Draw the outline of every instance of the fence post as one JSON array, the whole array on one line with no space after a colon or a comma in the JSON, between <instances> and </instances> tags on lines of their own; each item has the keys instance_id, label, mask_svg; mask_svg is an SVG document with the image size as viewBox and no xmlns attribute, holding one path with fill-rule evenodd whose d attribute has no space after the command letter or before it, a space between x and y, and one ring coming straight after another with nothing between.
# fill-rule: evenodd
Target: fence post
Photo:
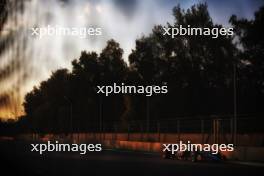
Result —
<instances>
[{"instance_id":1,"label":"fence post","mask_svg":"<svg viewBox=\"0 0 264 176\"><path fill-rule=\"evenodd\" d=\"M147 118L147 125L146 123L147 127L146 125L147 129L146 127L147 133L147 138L149 138L150 126L150 106L149 108L150 104L150 101L148 96L147 99L147 108L146 106L147 112L146 114Z\"/></svg>"},{"instance_id":2,"label":"fence post","mask_svg":"<svg viewBox=\"0 0 264 176\"><path fill-rule=\"evenodd\" d=\"M178 137L178 141L180 141L180 120L178 118L177 123L177 131Z\"/></svg>"},{"instance_id":3,"label":"fence post","mask_svg":"<svg viewBox=\"0 0 264 176\"><path fill-rule=\"evenodd\" d=\"M105 125L103 125L103 139L104 141L106 137L105 136L105 130L106 132L105 127Z\"/></svg>"},{"instance_id":4,"label":"fence post","mask_svg":"<svg viewBox=\"0 0 264 176\"><path fill-rule=\"evenodd\" d=\"M214 139L213 142L218 144L219 142L219 134L220 120L218 119L214 119L213 122L213 135Z\"/></svg>"},{"instance_id":5,"label":"fence post","mask_svg":"<svg viewBox=\"0 0 264 176\"><path fill-rule=\"evenodd\" d=\"M117 128L117 124L114 125L115 131L115 139L113 140L117 140L117 130L118 132Z\"/></svg>"},{"instance_id":6,"label":"fence post","mask_svg":"<svg viewBox=\"0 0 264 176\"><path fill-rule=\"evenodd\" d=\"M233 120L235 119L231 118L230 119L230 132L232 144L234 141L234 129L233 126L234 128L233 124Z\"/></svg>"},{"instance_id":7,"label":"fence post","mask_svg":"<svg viewBox=\"0 0 264 176\"><path fill-rule=\"evenodd\" d=\"M130 124L128 122L127 135L127 141L129 141L130 135L129 137L130 129Z\"/></svg>"},{"instance_id":8,"label":"fence post","mask_svg":"<svg viewBox=\"0 0 264 176\"><path fill-rule=\"evenodd\" d=\"M141 141L143 141L143 124L141 122L140 126L141 136Z\"/></svg>"},{"instance_id":9,"label":"fence post","mask_svg":"<svg viewBox=\"0 0 264 176\"><path fill-rule=\"evenodd\" d=\"M202 145L204 142L204 121L205 120L201 119L201 126L202 140Z\"/></svg>"},{"instance_id":10,"label":"fence post","mask_svg":"<svg viewBox=\"0 0 264 176\"><path fill-rule=\"evenodd\" d=\"M220 120L218 119L216 119L217 124L216 122L217 127L216 125L217 129L217 132L216 130L217 133L216 132L217 137L216 139L217 139L216 143L219 144L220 136Z\"/></svg>"},{"instance_id":11,"label":"fence post","mask_svg":"<svg viewBox=\"0 0 264 176\"><path fill-rule=\"evenodd\" d=\"M157 122L157 126L158 138L158 142L160 142L160 122Z\"/></svg>"},{"instance_id":12,"label":"fence post","mask_svg":"<svg viewBox=\"0 0 264 176\"><path fill-rule=\"evenodd\" d=\"M216 143L217 143L217 121L215 118L213 121L213 130L214 136L213 134L214 138L213 142Z\"/></svg>"}]
</instances>

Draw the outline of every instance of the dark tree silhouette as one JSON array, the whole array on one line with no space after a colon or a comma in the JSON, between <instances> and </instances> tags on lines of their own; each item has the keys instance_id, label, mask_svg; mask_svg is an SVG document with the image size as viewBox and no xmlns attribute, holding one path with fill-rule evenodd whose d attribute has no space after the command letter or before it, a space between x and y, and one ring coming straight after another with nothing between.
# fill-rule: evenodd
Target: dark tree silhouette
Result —
<instances>
[{"instance_id":1,"label":"dark tree silhouette","mask_svg":"<svg viewBox=\"0 0 264 176\"><path fill-rule=\"evenodd\" d=\"M157 26L153 29L153 33L136 41L136 48L129 57L129 59L132 69L137 70L143 80L149 83L156 83L167 82L171 96L166 97L158 101L167 103L158 103L152 110L161 110L160 114L153 112L159 116L182 115L195 115L221 113L230 113L231 109L228 106L231 101L229 99L232 88L232 79L234 56L236 49L232 42L232 37L220 36L214 39L210 36L190 36L186 35L173 38L167 35L163 35L164 31L162 26ZM178 27L181 25L184 27L190 26L195 27L219 28L223 26L214 24L208 12L206 4L198 4L185 11L178 6L173 9L175 20L174 24L169 24L164 27Z\"/></svg>"},{"instance_id":2,"label":"dark tree silhouette","mask_svg":"<svg viewBox=\"0 0 264 176\"><path fill-rule=\"evenodd\" d=\"M237 83L238 99L238 113L264 113L260 106L263 101L263 33L263 7L255 14L255 19L250 21L244 19L238 20L234 15L230 20L235 29L235 36L231 37L219 35L217 39L210 36L177 36L173 38L163 34L163 26L155 26L151 34L136 40L136 47L129 56L129 67L122 58L123 51L117 42L110 40L100 54L93 52L82 52L80 58L73 61L71 73L66 69L60 69L53 73L49 79L43 82L26 95L24 105L27 119L32 129L41 132L93 131L101 129L108 130L107 122L121 121L125 125L128 120L146 120L147 115L152 120L167 118L176 118L181 115L194 117L199 115L208 116L215 114L233 114L233 98L234 82ZM175 19L173 24L168 23L166 27L190 26L194 27L221 28L222 26L214 23L208 12L206 4L198 4L185 11L178 6L173 9ZM132 85L168 85L169 91L168 95L160 95L147 98L141 95L126 95L118 94L107 97L97 94L97 85L111 85L123 82ZM237 71L237 77L234 76ZM103 121L105 124L99 123Z\"/></svg>"},{"instance_id":3,"label":"dark tree silhouette","mask_svg":"<svg viewBox=\"0 0 264 176\"><path fill-rule=\"evenodd\" d=\"M238 68L239 77L238 77L240 101L240 111L246 111L245 113L251 112L259 113L263 113L264 87L264 36L263 32L264 28L264 7L261 7L255 14L255 19L251 20L243 19L238 19L234 14L230 19L231 23L235 29L236 36L235 40L237 45L240 49L238 56L239 61Z\"/></svg>"},{"instance_id":4,"label":"dark tree silhouette","mask_svg":"<svg viewBox=\"0 0 264 176\"><path fill-rule=\"evenodd\" d=\"M70 91L69 88L70 75L67 69L63 69L55 71L51 76L47 81L43 81L38 88L34 87L33 91L26 95L24 105L26 114L28 115L29 120L35 128L41 131L60 131L60 129L65 129L65 123L67 119L63 118L67 117L66 112L67 102L65 102L65 97L70 95L69 94Z\"/></svg>"},{"instance_id":5,"label":"dark tree silhouette","mask_svg":"<svg viewBox=\"0 0 264 176\"><path fill-rule=\"evenodd\" d=\"M82 131L86 129L90 126L88 129L98 128L99 124L99 104L102 104L103 108L101 113L105 114L104 119L105 122L114 120L118 120L123 113L125 105L123 95L107 97L100 97L97 93L97 85L111 85L115 82L124 82L128 71L128 68L122 58L123 51L114 40L109 40L99 57L95 52L82 52L79 60L75 59L72 63L73 68L71 73L66 69L56 70L48 80L41 83L39 87L35 87L31 92L26 95L24 104L25 110L33 127L38 130L45 132L46 131L59 132L64 129L77 131ZM106 115L111 113L111 116Z\"/></svg>"}]
</instances>

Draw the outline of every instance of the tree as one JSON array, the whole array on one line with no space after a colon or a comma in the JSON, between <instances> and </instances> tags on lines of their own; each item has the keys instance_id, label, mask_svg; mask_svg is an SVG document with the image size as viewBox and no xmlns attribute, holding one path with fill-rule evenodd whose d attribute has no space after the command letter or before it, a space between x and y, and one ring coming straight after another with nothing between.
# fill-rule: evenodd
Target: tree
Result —
<instances>
[{"instance_id":1,"label":"tree","mask_svg":"<svg viewBox=\"0 0 264 176\"><path fill-rule=\"evenodd\" d=\"M262 35L264 11L262 7L256 14L254 20L238 19L233 15L229 21L235 27L235 37L219 35L216 39L211 36L187 35L177 36L173 38L167 35L163 35L164 31L163 27L172 28L177 28L181 25L185 27L214 28L222 28L223 26L214 23L207 9L207 4L197 4L186 10L181 9L179 5L172 10L175 19L173 24L169 23L165 26L158 25L154 27L152 33L136 40L136 47L129 56L129 66L122 60L123 52L118 43L110 39L101 53L83 51L78 59L73 60L71 73L66 69L61 69L53 72L50 78L43 82L26 95L24 105L28 120L37 131L66 132L70 131L70 116L73 120L73 131L99 130L101 119L104 123L103 128L107 131L107 123L111 124L116 121L122 121L125 128L128 120L146 120L147 113L152 120L167 118L176 118L180 116L191 116L221 114L233 114L233 97L234 83L237 83L239 108L238 113L259 113L263 112L261 105L263 104L263 33ZM169 91L167 95L154 96L148 99L141 95L129 95L117 94L106 97L97 93L97 85L105 86L124 83L131 85L162 85L167 84Z\"/></svg>"},{"instance_id":2,"label":"tree","mask_svg":"<svg viewBox=\"0 0 264 176\"><path fill-rule=\"evenodd\" d=\"M136 48L129 57L131 67L138 72L145 82L149 84L160 84L163 82L167 82L171 96L166 97L158 102L169 102L164 104L164 108L158 117L171 111L171 114L176 114L180 115L184 114L193 115L198 114L227 113L231 111L226 102L231 102L229 96L232 89L232 83L233 65L235 58L236 49L232 42L232 37L218 35L218 38L212 38L212 36L200 36L180 35L173 38L167 35L163 35L164 31L162 26L159 25L154 28L152 33L148 37L144 36L136 41ZM203 28L221 28L221 25L214 24L208 12L206 4L198 4L185 11L178 6L173 9L173 14L175 19L174 24L167 24L166 28L179 28L180 25L187 28L189 26ZM152 109L162 109L159 103ZM214 100L218 97L218 101Z\"/></svg>"},{"instance_id":3,"label":"tree","mask_svg":"<svg viewBox=\"0 0 264 176\"><path fill-rule=\"evenodd\" d=\"M65 111L61 112L61 108L67 106L65 102L65 96L69 96L69 80L70 76L67 69L61 69L52 73L51 77L47 81L43 81L40 85L39 88L35 87L32 91L25 96L25 100L24 105L25 111L33 128L42 131L51 131L56 132L62 127L60 126L65 126L65 122L61 124L57 123L62 120L58 119L59 115L60 116L59 112L64 114L64 118L67 117Z\"/></svg>"},{"instance_id":4,"label":"tree","mask_svg":"<svg viewBox=\"0 0 264 176\"><path fill-rule=\"evenodd\" d=\"M88 129L91 130L95 128L98 129L99 121L99 104L102 103L103 105L102 113L104 114L104 122L119 120L124 112L125 102L123 95L104 97L97 94L97 85L112 85L114 82L119 83L124 82L127 76L128 68L122 57L123 52L118 43L113 40L110 40L99 56L94 52L82 52L80 58L73 60L71 73L66 69L61 69L54 72L48 80L41 82L40 87L34 87L34 89L26 95L24 104L25 110L33 127L40 131L46 131L59 132L62 130L67 131L71 130L69 126L72 126L74 131L83 131ZM111 113L111 116L106 115Z\"/></svg>"},{"instance_id":5,"label":"tree","mask_svg":"<svg viewBox=\"0 0 264 176\"><path fill-rule=\"evenodd\" d=\"M230 21L233 26L235 30L235 39L237 47L240 49L238 56L239 60L238 69L239 77L238 77L240 100L240 110L253 113L259 112L257 113L263 112L262 103L263 105L264 87L264 40L264 36L263 32L264 28L264 5L255 14L255 18L251 20L245 19L238 19L234 14L230 19Z\"/></svg>"}]
</instances>

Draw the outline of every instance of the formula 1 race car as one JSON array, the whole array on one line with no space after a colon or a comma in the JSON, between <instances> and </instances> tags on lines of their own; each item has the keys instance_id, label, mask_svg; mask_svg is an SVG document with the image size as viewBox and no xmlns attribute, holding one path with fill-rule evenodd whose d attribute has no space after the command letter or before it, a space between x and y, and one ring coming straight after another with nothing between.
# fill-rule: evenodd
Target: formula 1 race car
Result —
<instances>
[{"instance_id":1,"label":"formula 1 race car","mask_svg":"<svg viewBox=\"0 0 264 176\"><path fill-rule=\"evenodd\" d=\"M221 161L225 160L225 156L223 155L219 152L216 154L211 153L213 152L203 151L177 151L176 153L172 154L171 152L165 151L164 153L163 151L162 157L165 159L171 159L182 160L195 162L198 161Z\"/></svg>"}]
</instances>

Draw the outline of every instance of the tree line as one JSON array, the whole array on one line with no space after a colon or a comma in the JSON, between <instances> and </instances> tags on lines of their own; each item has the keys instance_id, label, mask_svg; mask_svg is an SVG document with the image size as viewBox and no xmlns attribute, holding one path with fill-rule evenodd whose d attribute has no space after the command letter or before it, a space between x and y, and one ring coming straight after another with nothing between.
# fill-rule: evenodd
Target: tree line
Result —
<instances>
[{"instance_id":1,"label":"tree line","mask_svg":"<svg viewBox=\"0 0 264 176\"><path fill-rule=\"evenodd\" d=\"M25 96L24 107L26 115L18 121L24 129L39 132L97 131L100 127L101 120L105 123L120 122L125 125L129 121L145 120L149 118L155 120L183 117L189 117L234 114L234 92L236 92L237 114L263 114L264 78L264 39L263 35L264 27L264 6L255 13L255 18L251 20L245 19L240 19L234 15L230 17L229 23L234 29L235 35L231 37L219 35L217 39L210 36L177 36L173 38L163 34L163 25L156 25L150 34L137 39L135 48L128 57L128 64L124 61L122 48L114 39L109 40L100 53L83 51L80 57L72 61L72 70L64 69L55 70L47 80L43 81ZM214 23L207 9L207 4L197 4L184 11L179 5L173 8L174 23L167 23L166 27L190 26L195 27L220 28L224 26ZM142 95L135 95L117 94L106 97L96 93L96 85L108 85L114 83L125 83L129 85L168 85L168 94L149 97Z\"/></svg>"}]
</instances>

